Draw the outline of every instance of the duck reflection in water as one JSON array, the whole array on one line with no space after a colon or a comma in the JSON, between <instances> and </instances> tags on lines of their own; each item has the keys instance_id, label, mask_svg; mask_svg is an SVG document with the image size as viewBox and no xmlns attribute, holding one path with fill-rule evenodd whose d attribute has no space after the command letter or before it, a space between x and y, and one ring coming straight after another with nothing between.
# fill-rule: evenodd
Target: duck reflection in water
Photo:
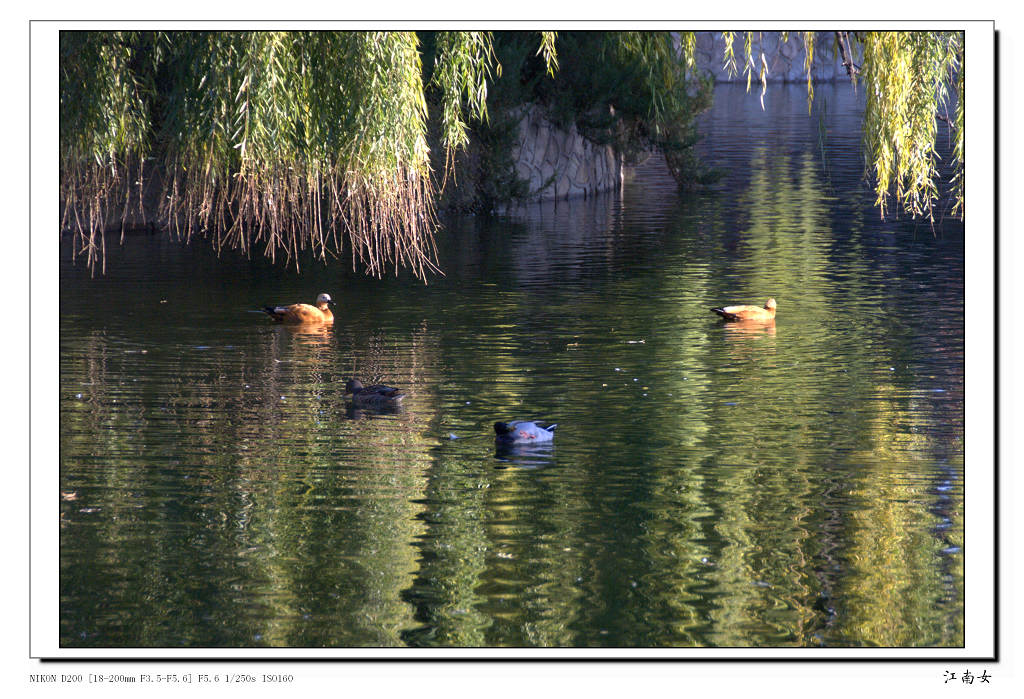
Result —
<instances>
[{"instance_id":1,"label":"duck reflection in water","mask_svg":"<svg viewBox=\"0 0 1024 699\"><path fill-rule=\"evenodd\" d=\"M331 346L333 335L333 326L329 324L293 324L281 323L274 329L280 333L282 338L287 338L296 345L313 348L327 348Z\"/></svg>"},{"instance_id":2,"label":"duck reflection in water","mask_svg":"<svg viewBox=\"0 0 1024 699\"><path fill-rule=\"evenodd\" d=\"M506 464L525 469L537 469L547 467L553 462L554 450L554 444L550 442L530 444L520 444L505 442L496 442L495 453L495 458Z\"/></svg>"},{"instance_id":3,"label":"duck reflection in water","mask_svg":"<svg viewBox=\"0 0 1024 699\"><path fill-rule=\"evenodd\" d=\"M776 333L775 320L769 321L741 321L724 323L722 329L725 348L728 354L736 360L751 361L760 361L774 355L776 348Z\"/></svg>"},{"instance_id":4,"label":"duck reflection in water","mask_svg":"<svg viewBox=\"0 0 1024 699\"><path fill-rule=\"evenodd\" d=\"M747 320L731 322L724 324L723 328L727 337L739 340L745 339L749 337L772 336L776 336L776 330L775 319L765 321L759 320Z\"/></svg>"},{"instance_id":5,"label":"duck reflection in water","mask_svg":"<svg viewBox=\"0 0 1024 699\"><path fill-rule=\"evenodd\" d=\"M383 416L400 415L405 413L405 407L400 404L395 404L383 406L366 407L357 405L351 402L345 404L345 413L347 418L353 420L371 419L377 417Z\"/></svg>"}]
</instances>

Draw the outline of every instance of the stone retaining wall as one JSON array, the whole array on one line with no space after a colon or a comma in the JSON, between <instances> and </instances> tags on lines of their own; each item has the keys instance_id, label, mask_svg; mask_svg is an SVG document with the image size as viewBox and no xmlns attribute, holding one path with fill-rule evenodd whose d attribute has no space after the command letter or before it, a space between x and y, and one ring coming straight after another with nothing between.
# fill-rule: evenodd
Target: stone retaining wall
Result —
<instances>
[{"instance_id":1,"label":"stone retaining wall","mask_svg":"<svg viewBox=\"0 0 1024 699\"><path fill-rule=\"evenodd\" d=\"M519 142L511 154L518 177L528 183L531 201L540 201L592 196L598 193L616 190L622 185L622 159L610 145L601 146L593 144L582 136L572 124L568 130L556 127L547 120L539 107L532 105L521 109L519 127Z\"/></svg>"}]
</instances>

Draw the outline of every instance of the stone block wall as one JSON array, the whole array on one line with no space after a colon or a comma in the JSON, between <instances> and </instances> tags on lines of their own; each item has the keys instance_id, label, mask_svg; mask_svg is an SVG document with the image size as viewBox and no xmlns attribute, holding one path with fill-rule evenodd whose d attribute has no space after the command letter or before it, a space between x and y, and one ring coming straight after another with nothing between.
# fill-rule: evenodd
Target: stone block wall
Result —
<instances>
[{"instance_id":1,"label":"stone block wall","mask_svg":"<svg viewBox=\"0 0 1024 699\"><path fill-rule=\"evenodd\" d=\"M622 159L611 146L595 145L583 137L572 124L567 131L548 122L539 106L531 105L520 109L519 134L518 142L511 154L518 177L528 183L531 200L537 201L587 197L600 193L617 190L622 184Z\"/></svg>"}]
</instances>

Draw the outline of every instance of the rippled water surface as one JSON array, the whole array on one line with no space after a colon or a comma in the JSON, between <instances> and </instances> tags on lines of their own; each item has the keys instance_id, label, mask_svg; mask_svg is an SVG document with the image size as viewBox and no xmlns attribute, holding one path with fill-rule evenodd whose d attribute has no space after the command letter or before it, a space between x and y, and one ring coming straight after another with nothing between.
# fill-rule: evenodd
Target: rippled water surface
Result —
<instances>
[{"instance_id":1,"label":"rippled water surface","mask_svg":"<svg viewBox=\"0 0 1024 699\"><path fill-rule=\"evenodd\" d=\"M65 647L662 646L958 646L963 644L964 254L962 227L881 220L861 180L858 103L846 86L816 88L816 111L808 118L804 88L772 87L763 114L756 96L722 87L704 124L703 158L726 174L714 193L681 195L654 161L629 176L621 195L538 207L487 219L447 219L440 239L443 276L429 281L365 279L341 264L305 263L301 272L151 235L132 235L108 253L107 274L93 277L62 248L60 300L60 641ZM339 302L336 325L327 329L281 328L254 311L266 303L308 301L324 290ZM403 387L410 393L402 410L382 413L353 409L342 392L352 375ZM550 448L497 450L493 422L518 417L559 423ZM774 326L726 326L707 309L727 303L762 303L771 295L779 302Z\"/></svg>"}]
</instances>

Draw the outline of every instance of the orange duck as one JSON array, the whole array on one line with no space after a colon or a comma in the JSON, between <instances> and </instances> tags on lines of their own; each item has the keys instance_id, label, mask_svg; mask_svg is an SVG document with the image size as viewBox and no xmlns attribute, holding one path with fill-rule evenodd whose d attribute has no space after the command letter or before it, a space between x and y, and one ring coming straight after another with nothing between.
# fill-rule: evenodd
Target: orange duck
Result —
<instances>
[{"instance_id":1,"label":"orange duck","mask_svg":"<svg viewBox=\"0 0 1024 699\"><path fill-rule=\"evenodd\" d=\"M317 297L315 305L300 303L283 306L267 306L263 310L278 322L298 324L311 323L333 323L334 318L329 306L335 305L329 294L322 293Z\"/></svg>"},{"instance_id":2,"label":"orange duck","mask_svg":"<svg viewBox=\"0 0 1024 699\"><path fill-rule=\"evenodd\" d=\"M712 308L711 311L718 314L727 321L769 321L774 320L776 312L776 302L774 298L769 298L763 307L759 307L750 305L741 305L729 306L718 308Z\"/></svg>"}]
</instances>

